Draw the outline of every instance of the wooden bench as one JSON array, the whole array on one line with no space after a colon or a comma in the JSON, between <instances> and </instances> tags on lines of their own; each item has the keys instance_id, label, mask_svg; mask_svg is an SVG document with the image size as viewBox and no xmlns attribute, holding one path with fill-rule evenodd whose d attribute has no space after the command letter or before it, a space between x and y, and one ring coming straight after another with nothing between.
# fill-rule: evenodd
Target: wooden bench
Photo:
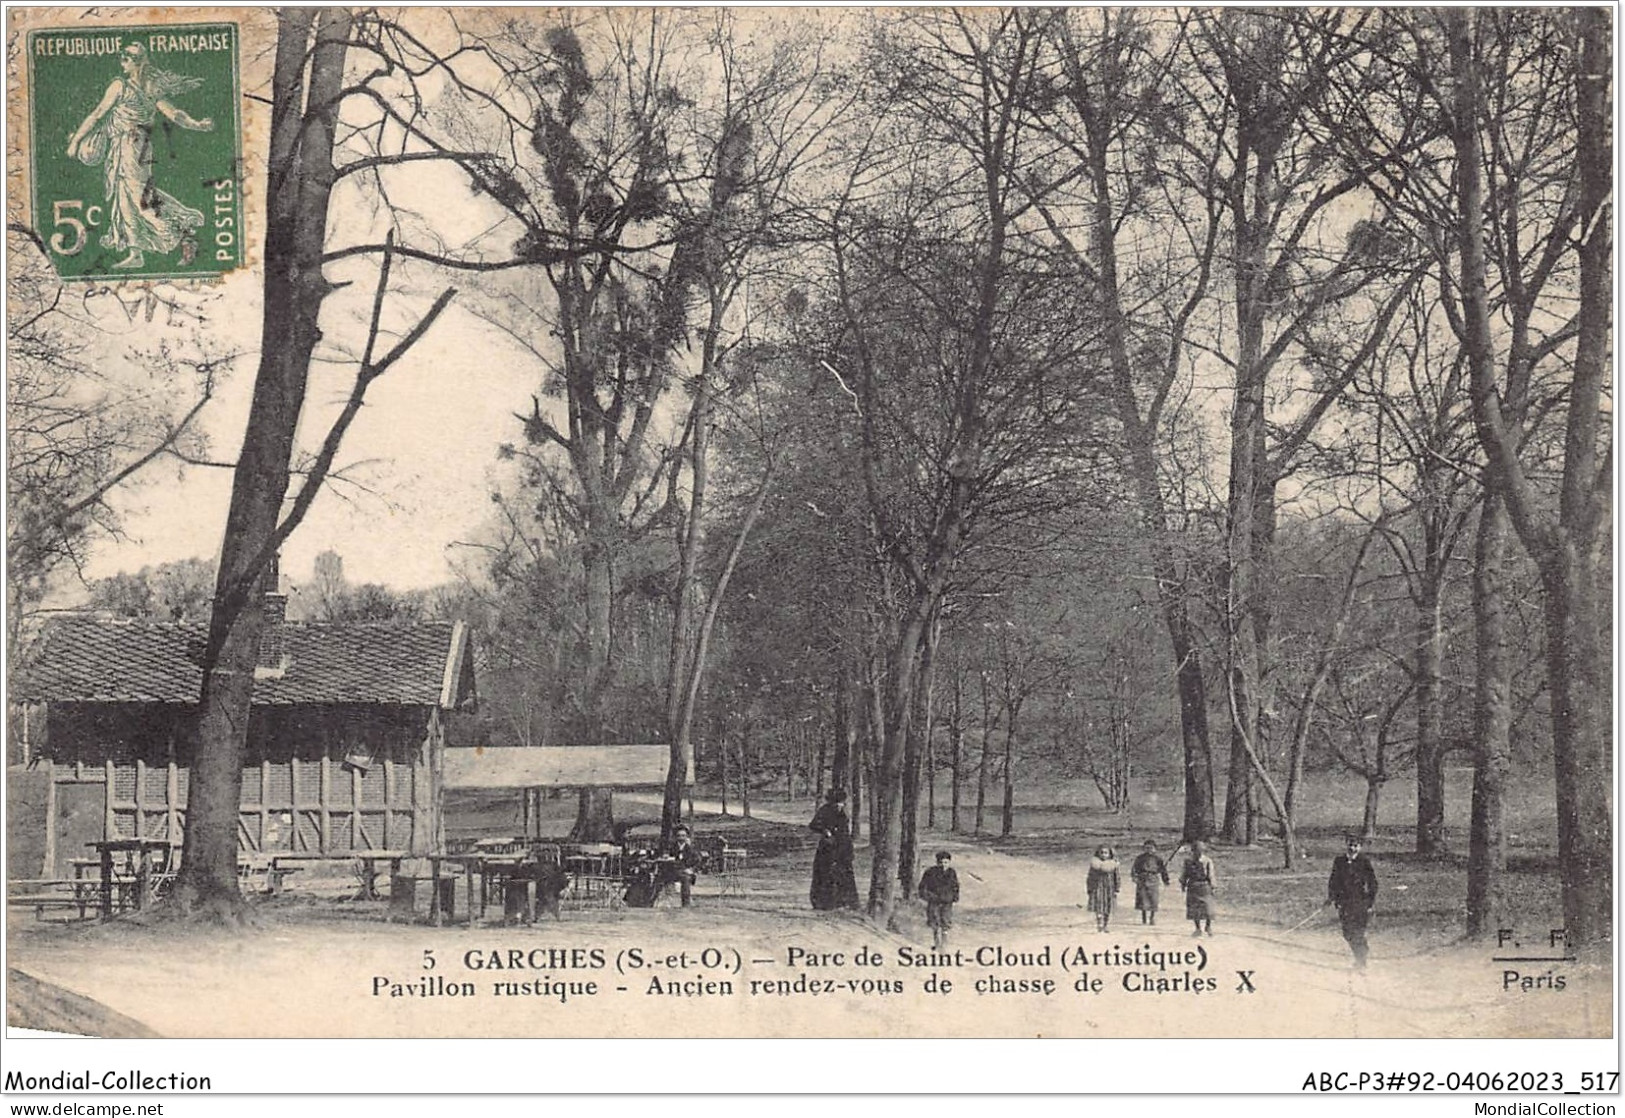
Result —
<instances>
[{"instance_id":1,"label":"wooden bench","mask_svg":"<svg viewBox=\"0 0 1625 1118\"><path fill-rule=\"evenodd\" d=\"M7 897L8 905L15 907L34 907L36 919L44 920L47 909L59 909L76 910L80 920L88 919L100 909L100 881L77 878L21 879L10 882Z\"/></svg>"},{"instance_id":2,"label":"wooden bench","mask_svg":"<svg viewBox=\"0 0 1625 1118\"><path fill-rule=\"evenodd\" d=\"M409 856L408 852L397 850L351 850L330 852L296 851L261 852L239 858L239 872L245 882L256 877L263 878L263 891L272 895L280 893L288 878L318 863L352 865L358 881L357 900L379 900L374 883L382 864L387 864L391 873L397 871L402 860Z\"/></svg>"}]
</instances>

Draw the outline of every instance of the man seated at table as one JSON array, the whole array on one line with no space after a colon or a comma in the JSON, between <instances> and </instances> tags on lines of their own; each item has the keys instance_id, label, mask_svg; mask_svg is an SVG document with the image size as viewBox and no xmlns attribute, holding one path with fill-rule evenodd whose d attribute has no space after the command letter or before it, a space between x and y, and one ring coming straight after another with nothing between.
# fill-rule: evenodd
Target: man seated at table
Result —
<instances>
[{"instance_id":1,"label":"man seated at table","mask_svg":"<svg viewBox=\"0 0 1625 1118\"><path fill-rule=\"evenodd\" d=\"M694 844L689 829L685 826L679 825L674 832L673 840L669 853L672 861L661 863L663 884L675 882L679 885L682 907L691 906L691 893L701 861L701 853Z\"/></svg>"},{"instance_id":2,"label":"man seated at table","mask_svg":"<svg viewBox=\"0 0 1625 1118\"><path fill-rule=\"evenodd\" d=\"M701 864L701 853L694 844L688 828L680 825L674 832L671 842L663 846L654 856L641 859L629 868L627 889L622 901L630 907L639 908L653 907L667 885L678 883L682 905L690 906L692 887Z\"/></svg>"}]
</instances>

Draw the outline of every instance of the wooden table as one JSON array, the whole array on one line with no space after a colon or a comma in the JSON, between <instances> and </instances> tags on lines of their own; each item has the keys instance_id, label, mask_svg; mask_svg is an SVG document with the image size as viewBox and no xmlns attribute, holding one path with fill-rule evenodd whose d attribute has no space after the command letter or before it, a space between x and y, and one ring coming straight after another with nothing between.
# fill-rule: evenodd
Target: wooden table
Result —
<instances>
[{"instance_id":1,"label":"wooden table","mask_svg":"<svg viewBox=\"0 0 1625 1118\"><path fill-rule=\"evenodd\" d=\"M483 855L477 869L481 879L480 900L480 917L484 917L494 889L502 899L505 921L511 915L517 915L526 923L533 922L536 914L538 874L544 869L544 864L521 853ZM524 887L523 899L517 904L518 912L512 914L507 894L510 888Z\"/></svg>"},{"instance_id":2,"label":"wooden table","mask_svg":"<svg viewBox=\"0 0 1625 1118\"><path fill-rule=\"evenodd\" d=\"M99 841L86 844L98 851L100 874L100 912L103 919L111 919L115 911L115 889L125 891L129 897L131 907L137 910L144 909L153 898L157 887L174 874L176 861L175 854L180 844L168 839L129 838Z\"/></svg>"}]
</instances>

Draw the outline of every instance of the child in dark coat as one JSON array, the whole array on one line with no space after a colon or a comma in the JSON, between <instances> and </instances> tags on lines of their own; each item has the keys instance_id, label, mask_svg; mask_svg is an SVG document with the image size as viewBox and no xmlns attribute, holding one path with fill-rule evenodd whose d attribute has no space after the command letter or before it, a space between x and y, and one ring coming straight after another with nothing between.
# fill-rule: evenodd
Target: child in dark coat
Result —
<instances>
[{"instance_id":1,"label":"child in dark coat","mask_svg":"<svg viewBox=\"0 0 1625 1118\"><path fill-rule=\"evenodd\" d=\"M918 886L918 895L926 902L928 923L933 933L933 948L939 950L946 946L952 923L952 910L960 895L959 883L956 872L950 865L952 857L948 851L941 851L936 856L936 865L925 870Z\"/></svg>"},{"instance_id":2,"label":"child in dark coat","mask_svg":"<svg viewBox=\"0 0 1625 1118\"><path fill-rule=\"evenodd\" d=\"M1147 840L1141 853L1132 864L1131 874L1135 887L1135 907L1141 914L1141 924L1155 925L1157 912L1159 907L1161 886L1171 883L1166 863L1159 855L1154 841Z\"/></svg>"},{"instance_id":3,"label":"child in dark coat","mask_svg":"<svg viewBox=\"0 0 1625 1118\"><path fill-rule=\"evenodd\" d=\"M1193 922L1195 936L1202 936L1205 927L1206 934L1211 936L1216 884L1216 873L1212 858L1207 854L1205 845L1200 841L1192 842L1190 854L1182 869L1181 878L1181 888L1185 891L1187 919Z\"/></svg>"}]
</instances>

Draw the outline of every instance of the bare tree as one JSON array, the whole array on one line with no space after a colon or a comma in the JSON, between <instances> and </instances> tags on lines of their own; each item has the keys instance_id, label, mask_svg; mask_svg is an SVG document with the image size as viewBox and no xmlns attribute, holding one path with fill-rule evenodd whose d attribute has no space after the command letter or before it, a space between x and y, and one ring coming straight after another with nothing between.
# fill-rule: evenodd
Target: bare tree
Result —
<instances>
[{"instance_id":1,"label":"bare tree","mask_svg":"<svg viewBox=\"0 0 1625 1118\"><path fill-rule=\"evenodd\" d=\"M1466 389L1466 365L1436 293L1418 288L1397 318L1377 360L1348 387L1347 429L1333 454L1357 491L1344 499L1353 516L1368 521L1396 565L1415 615L1409 634L1416 720L1417 852L1432 857L1445 852L1444 760L1452 739L1445 731L1445 713L1452 700L1445 669L1448 647L1447 592L1461 570L1462 544L1480 501L1479 468Z\"/></svg>"},{"instance_id":2,"label":"bare tree","mask_svg":"<svg viewBox=\"0 0 1625 1118\"><path fill-rule=\"evenodd\" d=\"M1522 371L1502 364L1491 310L1487 227L1504 226L1516 238L1520 222L1505 209L1504 196L1486 192L1486 173L1509 119L1488 107L1491 92L1514 80L1491 53L1506 25L1492 17L1452 11L1444 14L1453 88L1444 103L1457 162L1459 290L1475 422L1510 522L1541 571L1545 603L1557 788L1559 853L1565 925L1572 946L1609 940L1612 926L1612 822L1606 774L1611 772L1608 651L1604 634L1613 451L1604 414L1611 318L1611 23L1606 11L1551 13L1553 33L1538 45L1557 56L1552 76L1566 85L1573 109L1572 142L1555 169L1562 178L1561 200L1547 240L1533 248L1541 286L1570 253L1573 257L1572 318L1574 349L1570 370L1563 463L1555 515L1541 498L1522 458L1518 425L1502 406L1508 378ZM1535 357L1527 348L1512 361Z\"/></svg>"},{"instance_id":3,"label":"bare tree","mask_svg":"<svg viewBox=\"0 0 1625 1118\"><path fill-rule=\"evenodd\" d=\"M667 487L678 557L670 641L666 721L671 756L665 789L663 833L676 826L684 780L694 754L691 736L712 630L739 556L761 512L777 466L774 449L765 449L753 491L717 570L707 578L701 564L714 513L709 504L713 428L751 392L762 360L731 360L740 342L749 339L753 316L743 304L751 279L763 280L769 259L796 244L795 216L803 207L799 181L818 154L818 136L837 121L827 99L817 41L785 37L757 54L739 45L732 15L719 12L709 33L718 70L706 87L718 91L714 102L697 105L689 145L700 172L695 183L676 182L679 232L667 283L687 280L698 297L696 307L681 309L695 323L686 345L695 371L687 380L688 410ZM764 442L766 433L745 407L746 422ZM674 306L686 303L685 293L667 293Z\"/></svg>"},{"instance_id":4,"label":"bare tree","mask_svg":"<svg viewBox=\"0 0 1625 1118\"><path fill-rule=\"evenodd\" d=\"M18 225L9 229L8 314L6 340L8 641L14 640L22 619L43 594L48 580L64 570L82 571L89 545L98 539L117 535L121 526L112 500L117 492L138 483L158 463L197 454L202 447L198 421L213 396L218 373L232 361L232 355L211 356L165 342L153 353L130 352L115 329L124 323L124 307L96 309L97 299L72 299L31 231ZM166 318L195 323L206 308L177 298L163 307Z\"/></svg>"},{"instance_id":5,"label":"bare tree","mask_svg":"<svg viewBox=\"0 0 1625 1118\"><path fill-rule=\"evenodd\" d=\"M1044 288L1049 278L1022 259L1020 220L1032 205L1021 193L1018 168L1028 166L1028 145L1043 145L1034 126L1034 84L1039 80L1045 13L1016 10L982 15L947 11L908 17L880 39L872 57L884 100L873 108L886 136L871 133L861 144L872 154L883 146L888 167L854 165L851 181L881 185L870 198L849 188L837 204L831 227L832 284L841 335L829 373L852 398L878 579L880 671L873 704L877 743L869 914L883 925L890 922L896 899L905 754L937 617L965 553L1002 517L1029 517L1059 491L1048 487L1068 450L1086 440L1076 361L1087 333Z\"/></svg>"},{"instance_id":6,"label":"bare tree","mask_svg":"<svg viewBox=\"0 0 1625 1118\"><path fill-rule=\"evenodd\" d=\"M1367 781L1363 803L1361 833L1368 840L1376 834L1383 786L1414 757L1414 738L1403 738L1396 733L1397 719L1413 693L1415 682L1409 677L1398 691L1383 692L1377 686L1383 678L1368 665L1348 665L1331 670L1331 686L1338 702L1328 707L1329 721L1336 724L1331 736L1332 753L1338 762Z\"/></svg>"},{"instance_id":7,"label":"bare tree","mask_svg":"<svg viewBox=\"0 0 1625 1118\"><path fill-rule=\"evenodd\" d=\"M1459 88L1442 86L1439 75L1457 72L1446 23L1426 13L1389 13L1358 80L1361 92L1342 98L1334 110L1344 137L1370 155L1368 186L1407 218L1407 231L1436 261L1439 305L1460 348L1456 390L1467 393L1482 443L1481 398L1491 390L1500 414L1502 442L1545 471L1563 469L1541 430L1542 420L1564 403L1570 349L1579 333L1579 320L1566 306L1576 295L1573 235L1579 218L1576 169L1577 114L1571 99L1575 52L1572 21L1526 10L1472 20L1470 53L1459 61L1476 75L1469 117L1460 117ZM1469 852L1468 927L1473 935L1497 926L1505 848L1501 819L1516 702L1508 624L1509 518L1503 475L1493 453L1477 478L1483 497L1475 544L1473 592L1477 659L1474 706L1475 775ZM1475 238L1481 250L1468 280L1461 219L1469 186L1484 208ZM1487 379L1480 321L1488 322L1503 368ZM1476 285L1484 296L1481 311L1469 317L1466 305ZM1469 153L1479 158L1471 176L1463 178L1458 168ZM1419 814L1419 839L1428 835L1427 815Z\"/></svg>"},{"instance_id":8,"label":"bare tree","mask_svg":"<svg viewBox=\"0 0 1625 1118\"><path fill-rule=\"evenodd\" d=\"M1077 189L1081 194L1086 246L1074 243L1062 205L1073 192L1070 181L1046 192L1038 210L1097 301L1105 327L1113 403L1122 429L1122 468L1134 486L1175 669L1173 677L1181 714L1185 799L1182 833L1185 840L1208 838L1216 827L1206 679L1192 615L1193 581L1181 564L1160 453L1168 409L1190 367L1187 331L1208 295L1222 220L1222 198L1214 187L1219 147L1195 160L1182 176L1168 173L1168 163L1195 155L1177 141L1178 120L1167 100L1170 70L1163 59L1175 48L1158 36L1180 41L1184 26L1169 28L1144 11L1069 12L1053 26L1064 114L1056 114L1055 133L1078 158ZM1157 261L1150 269L1123 269L1119 245ZM1202 187L1176 196L1174 187L1181 177Z\"/></svg>"},{"instance_id":9,"label":"bare tree","mask_svg":"<svg viewBox=\"0 0 1625 1118\"><path fill-rule=\"evenodd\" d=\"M1192 187L1217 199L1227 220L1227 246L1233 255L1231 300L1235 333L1221 359L1230 371L1235 391L1231 415L1222 612L1232 746L1222 834L1234 842L1252 841L1258 812L1253 776L1271 787L1257 759L1268 726L1263 691L1270 627L1270 567L1280 481L1296 469L1317 426L1383 337L1418 269L1386 229L1392 217L1378 201L1369 220L1331 219L1358 201L1364 174L1333 157L1334 144L1314 123L1328 95L1327 76L1353 54L1367 16L1345 11L1195 13L1185 47L1192 60L1181 91L1185 141L1198 153L1222 152L1211 176ZM1284 396L1300 403L1290 418L1273 418L1269 405ZM1311 376L1288 385L1286 372L1295 366Z\"/></svg>"},{"instance_id":10,"label":"bare tree","mask_svg":"<svg viewBox=\"0 0 1625 1118\"><path fill-rule=\"evenodd\" d=\"M438 71L459 84L455 71L408 28L374 14L358 17L345 8L280 11L270 99L272 120L267 166L263 336L278 342L262 346L245 439L236 466L207 641L181 873L170 901L177 910L232 916L240 906L236 861L240 786L259 640L264 624L260 593L279 548L310 510L370 387L427 334L456 293L447 287L403 328L385 327L393 268L401 257L473 271L513 266L477 251L465 257L398 243L391 222L381 243L328 245L329 206L336 182L350 175L365 175L375 186L380 207L389 212L388 170L435 160L460 169L484 198L511 200L513 194L487 173L487 158L448 149L412 111L414 79ZM378 259L375 284L351 391L303 475L300 489L288 500L295 441L324 306L337 287L326 275L327 265L354 258ZM389 63L352 72L353 55Z\"/></svg>"}]
</instances>

